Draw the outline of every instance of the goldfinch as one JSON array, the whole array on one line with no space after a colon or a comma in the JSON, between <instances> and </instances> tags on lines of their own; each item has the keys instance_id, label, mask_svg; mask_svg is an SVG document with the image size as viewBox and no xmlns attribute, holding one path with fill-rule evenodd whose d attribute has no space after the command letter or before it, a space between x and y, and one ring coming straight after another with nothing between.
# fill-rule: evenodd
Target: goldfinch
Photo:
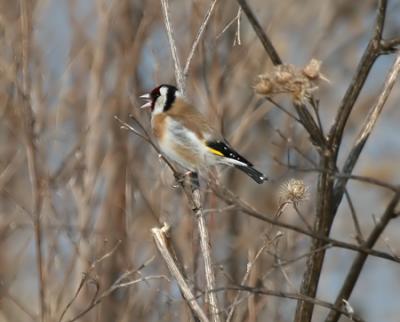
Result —
<instances>
[{"instance_id":1,"label":"goldfinch","mask_svg":"<svg viewBox=\"0 0 400 322\"><path fill-rule=\"evenodd\" d=\"M152 131L162 152L169 158L191 172L197 172L205 169L210 166L217 164L223 164L235 167L247 174L255 181L260 184L267 180L263 174L255 169L251 163L234 150L224 138L214 128L209 125L204 116L185 100L180 92L175 86L163 84L153 89L150 93L140 96L140 98L145 99L146 103L140 107L143 108L149 107L151 110L151 121Z\"/></svg>"}]
</instances>

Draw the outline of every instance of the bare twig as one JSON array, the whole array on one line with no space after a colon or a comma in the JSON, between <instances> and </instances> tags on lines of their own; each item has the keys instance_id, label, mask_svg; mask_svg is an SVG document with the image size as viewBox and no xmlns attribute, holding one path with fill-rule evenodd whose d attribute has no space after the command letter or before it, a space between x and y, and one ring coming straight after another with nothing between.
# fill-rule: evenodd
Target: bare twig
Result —
<instances>
[{"instance_id":1,"label":"bare twig","mask_svg":"<svg viewBox=\"0 0 400 322\"><path fill-rule=\"evenodd\" d=\"M386 78L382 91L377 101L370 110L360 131L343 167L342 173L349 174L352 172L364 146L370 135L375 125L397 79L400 71L400 52L396 58L394 63ZM348 180L346 177L338 180L335 186L335 202L337 208L343 196L343 190Z\"/></svg>"},{"instance_id":2,"label":"bare twig","mask_svg":"<svg viewBox=\"0 0 400 322\"><path fill-rule=\"evenodd\" d=\"M381 45L383 49L383 50L391 52L392 51L398 50L400 45L400 37L393 37L395 38L386 39L381 41Z\"/></svg>"},{"instance_id":3,"label":"bare twig","mask_svg":"<svg viewBox=\"0 0 400 322\"><path fill-rule=\"evenodd\" d=\"M210 309L212 317L212 321L216 322L220 321L219 313L219 309L217 297L216 293L208 291L216 288L215 275L212 262L210 244L210 240L207 227L206 222L201 203L200 196L200 191L197 186L192 193L194 208L193 212L197 222L200 236L200 242L201 250L204 262L206 282L207 286L206 290L206 294L211 308Z\"/></svg>"},{"instance_id":4,"label":"bare twig","mask_svg":"<svg viewBox=\"0 0 400 322\"><path fill-rule=\"evenodd\" d=\"M167 32L172 57L174 62L174 66L175 76L177 83L178 87L183 94L185 93L185 87L184 74L183 76L180 60L178 55L176 46L175 41L174 32L169 19L168 4L168 0L161 0L161 3L163 11L164 22Z\"/></svg>"},{"instance_id":5,"label":"bare twig","mask_svg":"<svg viewBox=\"0 0 400 322\"><path fill-rule=\"evenodd\" d=\"M240 6L238 13L234 18L230 20L222 30L216 37L216 39L219 39L234 23L240 19L242 9ZM239 30L239 25L238 27ZM237 23L239 24L239 22Z\"/></svg>"},{"instance_id":6,"label":"bare twig","mask_svg":"<svg viewBox=\"0 0 400 322\"><path fill-rule=\"evenodd\" d=\"M337 178L344 178L353 180L369 184L395 192L396 192L400 189L399 185L389 183L382 180L370 177L357 175L347 174L331 171L321 168L301 168L275 159L276 162L289 168L290 169L294 169L298 171L305 172L317 172L329 174Z\"/></svg>"},{"instance_id":7,"label":"bare twig","mask_svg":"<svg viewBox=\"0 0 400 322\"><path fill-rule=\"evenodd\" d=\"M265 99L272 103L272 104L280 110L284 112L286 114L291 118L297 122L301 123L301 120L298 118L296 116L274 100L272 98L266 97Z\"/></svg>"},{"instance_id":8,"label":"bare twig","mask_svg":"<svg viewBox=\"0 0 400 322\"><path fill-rule=\"evenodd\" d=\"M171 274L175 278L184 297L187 303L196 315L200 321L205 322L209 321L203 310L201 309L187 283L179 269L175 261L168 248L167 236L166 235L169 229L169 225L165 224L162 228L152 228L151 231L158 250L162 256Z\"/></svg>"},{"instance_id":9,"label":"bare twig","mask_svg":"<svg viewBox=\"0 0 400 322\"><path fill-rule=\"evenodd\" d=\"M31 87L30 66L32 54L32 13L31 2L26 0L20 0L21 15L22 51L22 93L21 97L23 102L22 106L23 110L22 115L24 116L23 120L24 128L25 144L31 189L32 199L32 210L35 238L36 266L38 274L39 288L40 318L42 322L46 322L46 283L43 259L42 240L41 213L43 198L41 194L41 184L40 169L37 158L37 147L35 143L36 137L34 128L35 118L31 104Z\"/></svg>"},{"instance_id":10,"label":"bare twig","mask_svg":"<svg viewBox=\"0 0 400 322\"><path fill-rule=\"evenodd\" d=\"M242 9L240 6L238 11L237 18L237 28L235 36L235 39L233 44L234 46L236 45L240 46L241 44L241 17Z\"/></svg>"},{"instance_id":11,"label":"bare twig","mask_svg":"<svg viewBox=\"0 0 400 322\"><path fill-rule=\"evenodd\" d=\"M271 60L274 65L279 65L283 63L272 43L264 31L261 26L250 7L247 4L246 0L237 0L244 13L245 13L249 21L257 35L265 50L269 56Z\"/></svg>"},{"instance_id":12,"label":"bare twig","mask_svg":"<svg viewBox=\"0 0 400 322\"><path fill-rule=\"evenodd\" d=\"M140 132L132 126L125 122L121 120L118 116L114 116L115 120L119 122L121 124L121 128L132 132L136 135L143 139L152 146L153 149L158 153L159 157L163 159L163 160L171 170L176 178L180 177L180 175L173 165L172 164L161 152L157 145L154 143L149 134L145 129L141 123L132 115L130 115L130 118L135 121L135 122L143 133Z\"/></svg>"},{"instance_id":13,"label":"bare twig","mask_svg":"<svg viewBox=\"0 0 400 322\"><path fill-rule=\"evenodd\" d=\"M345 191L345 193L346 199L348 203L350 210L351 218L352 218L356 234L356 240L361 244L364 240L363 234L361 228L355 209L351 198L349 193L346 188Z\"/></svg>"},{"instance_id":14,"label":"bare twig","mask_svg":"<svg viewBox=\"0 0 400 322\"><path fill-rule=\"evenodd\" d=\"M336 164L343 135L344 130L355 103L377 58L382 54L381 43L387 4L387 0L380 0L376 17L375 31L360 61L353 79L344 96L340 105L333 124L328 135L326 144L320 152L320 167L328 171L320 174L318 181L317 208L314 225L314 229L321 232L328 237L338 208L338 203L334 201L335 190L334 186L335 182L334 177L328 173L333 172L338 168ZM302 294L315 298L325 257L325 250L312 256L308 259L300 290ZM296 310L295 320L305 322L310 322L312 318L314 306L310 303L299 300ZM311 249L319 249L323 244L323 242L314 240L311 245Z\"/></svg>"},{"instance_id":15,"label":"bare twig","mask_svg":"<svg viewBox=\"0 0 400 322\"><path fill-rule=\"evenodd\" d=\"M198 31L197 35L194 41L187 59L186 62L183 72L184 77L186 78L188 74L191 62L194 55L196 49L205 30L212 13L216 4L217 0L213 0L210 7L207 12L203 22L200 27Z\"/></svg>"},{"instance_id":16,"label":"bare twig","mask_svg":"<svg viewBox=\"0 0 400 322\"><path fill-rule=\"evenodd\" d=\"M359 253L355 259L348 273L340 291L336 299L335 304L337 307L341 304L343 300L348 300L353 290L358 279L362 269L368 256L367 254ZM395 216L395 209L399 202L400 198L400 192L397 192L390 202L384 213L379 220L372 231L367 239L361 246L368 248L372 248L388 224ZM331 311L325 321L326 322L336 322L343 313L335 311Z\"/></svg>"},{"instance_id":17,"label":"bare twig","mask_svg":"<svg viewBox=\"0 0 400 322\"><path fill-rule=\"evenodd\" d=\"M90 278L91 274L92 271L96 268L97 264L98 264L106 259L112 255L117 249L121 243L121 241L118 241L111 250L99 258L94 260L90 266L87 272L85 272L81 280L75 293L71 299L67 304L62 312L60 316L59 321L60 322L62 321L65 315L76 299L81 291L83 287ZM150 263L150 261L146 261L138 270L143 269L141 268L148 265L146 264Z\"/></svg>"},{"instance_id":18,"label":"bare twig","mask_svg":"<svg viewBox=\"0 0 400 322\"><path fill-rule=\"evenodd\" d=\"M219 188L213 187L214 193L220 198L229 204L232 204L236 206L238 210L250 216L271 224L297 232L310 237L330 244L334 247L338 247L386 259L392 261L400 263L400 258L388 253L367 248L361 245L356 245L330 238L319 232L311 232L306 229L280 221L274 216L268 216L261 213L241 201L239 197L235 195L227 189L221 186L217 187ZM323 249L322 246L319 248Z\"/></svg>"},{"instance_id":19,"label":"bare twig","mask_svg":"<svg viewBox=\"0 0 400 322\"><path fill-rule=\"evenodd\" d=\"M135 280L123 283L115 282L110 288L103 292L99 295L96 294L89 306L81 312L71 319L66 322L74 322L78 320L96 306L101 303L103 299L110 295L115 291L118 289L134 285L140 282L146 282L150 280L157 279L164 279L168 280L167 276L161 275L149 275L151 276L146 276ZM120 279L119 277L118 282Z\"/></svg>"},{"instance_id":20,"label":"bare twig","mask_svg":"<svg viewBox=\"0 0 400 322\"><path fill-rule=\"evenodd\" d=\"M324 301L311 297L306 296L298 293L291 293L273 290L262 288L255 288L242 285L237 286L231 286L219 288L212 291L217 292L231 290L244 291L249 292L254 294L274 296L284 298L304 301L310 303L333 310L348 317L351 321L362 322L363 320L355 314L351 314L337 306L328 302Z\"/></svg>"},{"instance_id":21,"label":"bare twig","mask_svg":"<svg viewBox=\"0 0 400 322\"><path fill-rule=\"evenodd\" d=\"M252 260L248 262L246 269L245 275L243 277L240 284L243 285L246 283L249 276L254 265L262 253L269 244L270 241L265 241L258 251L257 252ZM232 320L234 312L237 306L240 302L240 298L241 292L239 291L236 295L232 304L226 320L226 322L230 322Z\"/></svg>"},{"instance_id":22,"label":"bare twig","mask_svg":"<svg viewBox=\"0 0 400 322\"><path fill-rule=\"evenodd\" d=\"M373 65L381 53L381 48L380 48L382 37L383 26L385 19L387 0L380 0L379 3L378 12L375 25L375 32L366 49L359 63L355 74L352 81L345 94L338 110L337 115L331 128L329 136L333 147L337 150L340 144L344 129L354 105L361 91Z\"/></svg>"}]
</instances>

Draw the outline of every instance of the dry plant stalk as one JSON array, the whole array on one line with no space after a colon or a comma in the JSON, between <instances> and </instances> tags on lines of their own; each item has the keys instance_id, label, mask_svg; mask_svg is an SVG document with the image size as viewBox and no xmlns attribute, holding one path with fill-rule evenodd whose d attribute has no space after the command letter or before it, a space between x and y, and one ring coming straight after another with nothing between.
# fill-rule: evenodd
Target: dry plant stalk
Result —
<instances>
[{"instance_id":1,"label":"dry plant stalk","mask_svg":"<svg viewBox=\"0 0 400 322\"><path fill-rule=\"evenodd\" d=\"M193 203L195 207L193 212L197 222L200 236L200 242L201 250L204 262L206 282L206 296L208 299L210 305L210 309L212 317L212 321L216 322L220 322L219 311L219 307L216 293L211 290L216 289L215 274L213 268L213 264L211 256L211 247L210 240L202 205L201 206L200 191L198 187L192 191Z\"/></svg>"},{"instance_id":2,"label":"dry plant stalk","mask_svg":"<svg viewBox=\"0 0 400 322\"><path fill-rule=\"evenodd\" d=\"M175 278L186 301L186 302L192 309L195 313L198 319L203 322L207 322L209 321L207 317L197 302L196 299L185 280L168 248L167 233L168 235L169 228L168 224L164 223L163 227L159 228L152 228L151 231L158 250L162 256L171 274Z\"/></svg>"}]
</instances>

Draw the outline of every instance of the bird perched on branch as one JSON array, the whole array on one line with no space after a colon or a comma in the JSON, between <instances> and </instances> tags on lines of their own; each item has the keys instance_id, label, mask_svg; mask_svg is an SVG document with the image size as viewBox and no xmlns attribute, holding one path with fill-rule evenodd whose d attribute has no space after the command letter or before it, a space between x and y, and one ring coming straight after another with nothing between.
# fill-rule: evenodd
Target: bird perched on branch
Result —
<instances>
[{"instance_id":1,"label":"bird perched on branch","mask_svg":"<svg viewBox=\"0 0 400 322\"><path fill-rule=\"evenodd\" d=\"M140 96L140 98L145 99L146 103L140 107L145 108L149 107L151 110L151 120L152 130L162 152L169 158L191 172L197 172L212 165L219 164L223 164L235 167L247 174L255 181L260 184L267 180L263 174L255 169L251 163L234 150L214 128L209 125L204 116L185 100L181 93L175 86L163 84L153 89L150 93Z\"/></svg>"}]
</instances>

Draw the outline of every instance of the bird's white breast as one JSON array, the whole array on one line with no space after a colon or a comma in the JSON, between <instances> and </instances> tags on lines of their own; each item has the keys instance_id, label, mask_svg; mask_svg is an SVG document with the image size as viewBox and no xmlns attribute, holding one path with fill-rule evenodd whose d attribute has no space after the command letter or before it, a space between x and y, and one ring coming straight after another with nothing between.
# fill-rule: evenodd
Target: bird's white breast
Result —
<instances>
[{"instance_id":1,"label":"bird's white breast","mask_svg":"<svg viewBox=\"0 0 400 322\"><path fill-rule=\"evenodd\" d=\"M205 159L206 149L203 141L192 131L170 117L166 116L164 125L165 129L163 137L159 140L159 144L162 151L166 156L187 169L195 171L200 168Z\"/></svg>"}]
</instances>

